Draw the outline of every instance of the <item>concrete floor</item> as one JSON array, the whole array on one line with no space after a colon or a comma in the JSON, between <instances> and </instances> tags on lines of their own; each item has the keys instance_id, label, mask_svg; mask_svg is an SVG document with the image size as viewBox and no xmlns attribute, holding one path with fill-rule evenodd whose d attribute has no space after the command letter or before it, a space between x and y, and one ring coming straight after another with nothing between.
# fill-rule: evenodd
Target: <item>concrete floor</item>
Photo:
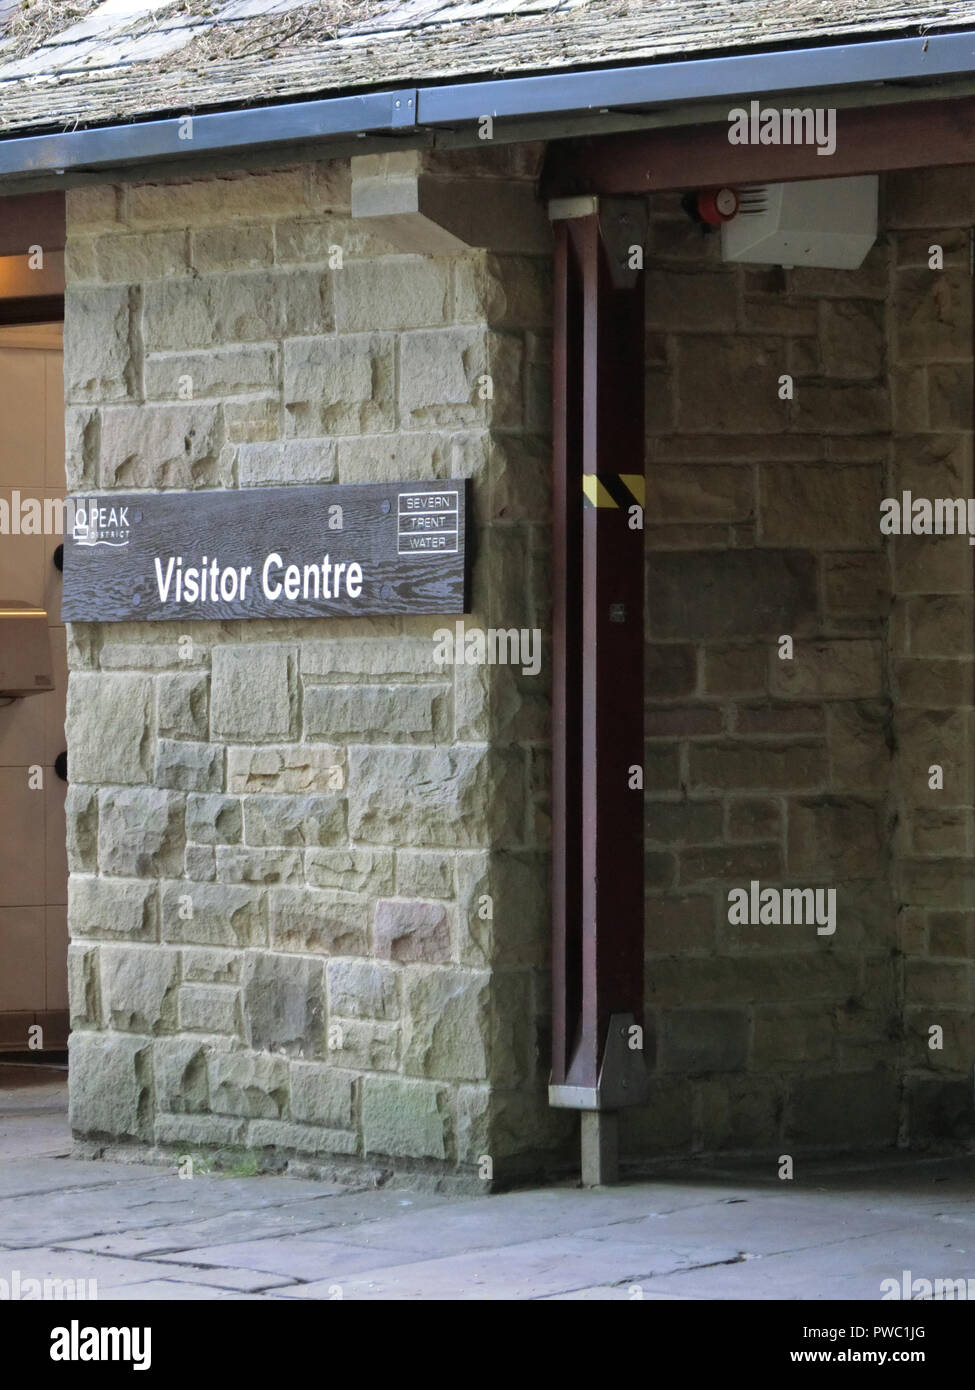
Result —
<instances>
[{"instance_id":1,"label":"concrete floor","mask_svg":"<svg viewBox=\"0 0 975 1390\"><path fill-rule=\"evenodd\" d=\"M104 1299L458 1299L655 1300L880 1299L884 1278L969 1279L975 1297L975 1159L906 1162L897 1158L860 1164L800 1166L798 1179L786 1184L764 1170L680 1171L649 1182L589 1192L566 1185L465 1201L390 1189L361 1191L292 1178L199 1176L181 1180L172 1169L72 1160L66 1114L66 1073L0 1064L0 1278L94 1279Z\"/></svg>"}]
</instances>

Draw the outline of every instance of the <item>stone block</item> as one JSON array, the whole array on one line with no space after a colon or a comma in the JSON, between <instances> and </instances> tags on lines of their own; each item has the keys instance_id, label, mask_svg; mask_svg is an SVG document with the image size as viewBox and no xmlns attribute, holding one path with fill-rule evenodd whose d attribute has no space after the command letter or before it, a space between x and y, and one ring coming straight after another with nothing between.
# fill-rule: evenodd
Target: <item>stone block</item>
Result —
<instances>
[{"instance_id":1,"label":"stone block","mask_svg":"<svg viewBox=\"0 0 975 1390\"><path fill-rule=\"evenodd\" d=\"M136 233L125 231L96 237L94 244L98 278L105 282L121 282L126 285L140 285L145 282L186 274L188 269L186 233L167 231Z\"/></svg>"},{"instance_id":2,"label":"stone block","mask_svg":"<svg viewBox=\"0 0 975 1390\"><path fill-rule=\"evenodd\" d=\"M444 903L409 900L382 900L376 903L374 925L375 952L378 957L401 962L443 963L451 959L450 918Z\"/></svg>"},{"instance_id":3,"label":"stone block","mask_svg":"<svg viewBox=\"0 0 975 1390\"><path fill-rule=\"evenodd\" d=\"M880 641L861 639L800 641L795 643L793 660L782 660L775 646L771 648L769 658L769 683L773 695L801 697L863 699L880 696L884 693L883 651ZM783 627L782 632L790 632L789 627Z\"/></svg>"},{"instance_id":4,"label":"stone block","mask_svg":"<svg viewBox=\"0 0 975 1390\"><path fill-rule=\"evenodd\" d=\"M301 1125L277 1120L253 1120L248 1123L246 1131L246 1142L249 1149L263 1149L271 1153L275 1162L279 1164L281 1155L293 1151L299 1155L306 1155L318 1158L340 1155L352 1155L358 1153L358 1139L355 1133L337 1130L326 1130L316 1126Z\"/></svg>"},{"instance_id":5,"label":"stone block","mask_svg":"<svg viewBox=\"0 0 975 1390\"><path fill-rule=\"evenodd\" d=\"M408 1074L446 1080L481 1080L488 1075L490 1012L489 976L485 973L472 974L456 970L436 970L404 974L403 1015L404 1028L403 1069Z\"/></svg>"},{"instance_id":6,"label":"stone block","mask_svg":"<svg viewBox=\"0 0 975 1390\"><path fill-rule=\"evenodd\" d=\"M962 654L970 654L972 650L972 600L968 595L932 595L913 597L908 602L908 628L910 636L910 655L917 657L957 657Z\"/></svg>"},{"instance_id":7,"label":"stone block","mask_svg":"<svg viewBox=\"0 0 975 1390\"><path fill-rule=\"evenodd\" d=\"M76 1032L69 1037L69 1114L72 1131L78 1135L141 1138L151 1138L149 1115L152 1090L152 1053L149 1041L115 1033L99 1035L87 1032Z\"/></svg>"},{"instance_id":8,"label":"stone block","mask_svg":"<svg viewBox=\"0 0 975 1390\"><path fill-rule=\"evenodd\" d=\"M948 268L936 273L926 268L899 269L895 274L893 301L895 332L895 354L899 362L922 361L942 362L970 357L972 324L970 284L967 269Z\"/></svg>"},{"instance_id":9,"label":"stone block","mask_svg":"<svg viewBox=\"0 0 975 1390\"><path fill-rule=\"evenodd\" d=\"M705 1074L724 1071L740 1071L744 1069L748 1049L749 1019L744 1009L683 1009L663 1012L662 1028L661 1066L670 1072L689 1074Z\"/></svg>"},{"instance_id":10,"label":"stone block","mask_svg":"<svg viewBox=\"0 0 975 1390\"><path fill-rule=\"evenodd\" d=\"M841 1074L832 1071L820 1076L811 1075L798 1078L793 1089L786 1128L786 1139L823 1146L834 1144L891 1146L895 1143L898 1127L898 1079L893 1072L879 1066L873 1072Z\"/></svg>"},{"instance_id":11,"label":"stone block","mask_svg":"<svg viewBox=\"0 0 975 1390\"><path fill-rule=\"evenodd\" d=\"M121 946L104 945L100 952L101 993L107 1022L114 1030L147 1034L173 1031L176 1024L176 995L179 979L179 953L159 947Z\"/></svg>"},{"instance_id":12,"label":"stone block","mask_svg":"<svg viewBox=\"0 0 975 1390\"><path fill-rule=\"evenodd\" d=\"M767 683L768 644L746 644L720 644L708 645L703 652L703 683L707 694L752 694L764 691Z\"/></svg>"},{"instance_id":13,"label":"stone block","mask_svg":"<svg viewBox=\"0 0 975 1390\"><path fill-rule=\"evenodd\" d=\"M347 264L336 280L335 303L335 322L338 333L349 334L386 329L404 329L442 325L448 321L450 286L450 260L419 257L391 258Z\"/></svg>"},{"instance_id":14,"label":"stone block","mask_svg":"<svg viewBox=\"0 0 975 1390\"><path fill-rule=\"evenodd\" d=\"M470 745L431 749L350 747L349 754L349 830L352 840L394 845L473 847L481 843L520 842L524 801L523 764L513 750L492 750Z\"/></svg>"},{"instance_id":15,"label":"stone block","mask_svg":"<svg viewBox=\"0 0 975 1390\"><path fill-rule=\"evenodd\" d=\"M656 523L679 522L722 522L747 520L754 515L754 471L744 465L699 465L691 468L686 465L657 464L647 472L646 510Z\"/></svg>"},{"instance_id":16,"label":"stone block","mask_svg":"<svg viewBox=\"0 0 975 1390\"><path fill-rule=\"evenodd\" d=\"M449 1108L447 1091L444 1087L422 1081L401 1078L365 1076L362 1089L362 1120L364 1149L367 1154L376 1153L406 1157L444 1159L448 1156Z\"/></svg>"},{"instance_id":17,"label":"stone block","mask_svg":"<svg viewBox=\"0 0 975 1390\"><path fill-rule=\"evenodd\" d=\"M782 853L779 845L765 844L685 848L679 855L679 881L681 888L699 883L760 880L779 877L782 872ZM669 887L669 872L665 867L659 886ZM651 856L646 856L645 862L649 872Z\"/></svg>"},{"instance_id":18,"label":"stone block","mask_svg":"<svg viewBox=\"0 0 975 1390\"><path fill-rule=\"evenodd\" d=\"M209 733L208 697L208 679L204 673L194 672L183 674L165 674L155 680L157 729L160 735L173 738L207 740Z\"/></svg>"},{"instance_id":19,"label":"stone block","mask_svg":"<svg viewBox=\"0 0 975 1390\"><path fill-rule=\"evenodd\" d=\"M158 1110L177 1114L207 1111L209 1104L209 1094L206 1055L198 1039L177 1038L158 1038L153 1044L153 1061L155 1084L155 1099Z\"/></svg>"},{"instance_id":20,"label":"stone block","mask_svg":"<svg viewBox=\"0 0 975 1390\"><path fill-rule=\"evenodd\" d=\"M397 973L392 967L373 962L344 960L330 960L327 964L329 1014L352 1019L371 1019L387 1021L399 1016Z\"/></svg>"},{"instance_id":21,"label":"stone block","mask_svg":"<svg viewBox=\"0 0 975 1390\"><path fill-rule=\"evenodd\" d=\"M784 546L822 549L846 546L853 548L878 548L880 544L878 517L885 484L884 465L795 465L784 463L760 469L760 529L763 542Z\"/></svg>"},{"instance_id":22,"label":"stone block","mask_svg":"<svg viewBox=\"0 0 975 1390\"><path fill-rule=\"evenodd\" d=\"M652 640L724 640L735 637L775 636L809 631L816 618L816 563L811 555L798 551L764 549L747 551L650 553L648 560L648 627Z\"/></svg>"},{"instance_id":23,"label":"stone block","mask_svg":"<svg viewBox=\"0 0 975 1390\"><path fill-rule=\"evenodd\" d=\"M267 344L215 347L209 351L184 351L148 355L145 364L145 389L148 400L168 400L185 399L188 393L193 400L227 396L238 396L275 389L278 376L277 348Z\"/></svg>"},{"instance_id":24,"label":"stone block","mask_svg":"<svg viewBox=\"0 0 975 1390\"><path fill-rule=\"evenodd\" d=\"M371 896L376 897L392 893L394 852L353 846L337 848L310 848L305 855L305 870L308 883L317 887L353 893L367 893Z\"/></svg>"},{"instance_id":25,"label":"stone block","mask_svg":"<svg viewBox=\"0 0 975 1390\"><path fill-rule=\"evenodd\" d=\"M90 786L70 784L65 798L66 842L69 872L73 874L93 874L97 868L97 835L98 803L97 790Z\"/></svg>"},{"instance_id":26,"label":"stone block","mask_svg":"<svg viewBox=\"0 0 975 1390\"><path fill-rule=\"evenodd\" d=\"M784 341L775 337L697 334L677 340L676 363L681 388L678 406L678 423L682 431L698 433L766 433L786 430L789 423L789 403L778 400L778 378L784 370Z\"/></svg>"},{"instance_id":27,"label":"stone block","mask_svg":"<svg viewBox=\"0 0 975 1390\"><path fill-rule=\"evenodd\" d=\"M190 947L182 949L181 956L182 978L187 982L222 984L235 983L239 981L241 956L237 950L205 947L197 948Z\"/></svg>"},{"instance_id":28,"label":"stone block","mask_svg":"<svg viewBox=\"0 0 975 1390\"><path fill-rule=\"evenodd\" d=\"M434 659L436 645L431 635L400 635L384 637L365 637L354 642L333 640L303 642L300 655L300 669L303 678L325 679L338 685L349 684L375 685L402 684L396 677L419 677L434 681L443 680L442 671Z\"/></svg>"},{"instance_id":29,"label":"stone block","mask_svg":"<svg viewBox=\"0 0 975 1390\"><path fill-rule=\"evenodd\" d=\"M349 1130L354 1128L353 1101L357 1073L315 1063L292 1062L290 1070L291 1084L291 1113L295 1120L332 1129Z\"/></svg>"},{"instance_id":30,"label":"stone block","mask_svg":"<svg viewBox=\"0 0 975 1390\"><path fill-rule=\"evenodd\" d=\"M133 881L85 876L75 873L70 876L68 884L68 914L71 937L76 938L111 938L124 937L130 940L154 940L158 935L158 923L155 882Z\"/></svg>"},{"instance_id":31,"label":"stone block","mask_svg":"<svg viewBox=\"0 0 975 1390\"><path fill-rule=\"evenodd\" d=\"M223 271L256 269L272 264L274 257L274 237L270 224L229 223L191 230L191 263L194 269L203 274Z\"/></svg>"},{"instance_id":32,"label":"stone block","mask_svg":"<svg viewBox=\"0 0 975 1390\"><path fill-rule=\"evenodd\" d=\"M242 971L242 1007L245 1038L249 1047L261 1052L285 1052L292 1056L313 1057L322 1055L324 1043L324 966L321 961L262 952L247 954Z\"/></svg>"},{"instance_id":33,"label":"stone block","mask_svg":"<svg viewBox=\"0 0 975 1390\"><path fill-rule=\"evenodd\" d=\"M722 806L719 801L696 801L686 800L678 803L659 801L651 801L646 804L645 815L647 842L669 845L687 844L692 845L707 844L721 838L723 818Z\"/></svg>"},{"instance_id":34,"label":"stone block","mask_svg":"<svg viewBox=\"0 0 975 1390\"><path fill-rule=\"evenodd\" d=\"M309 192L304 170L295 168L235 172L229 175L168 179L134 184L126 190L126 216L133 226L193 226L208 222L222 223L232 219L273 218L288 212L309 209Z\"/></svg>"},{"instance_id":35,"label":"stone block","mask_svg":"<svg viewBox=\"0 0 975 1390\"><path fill-rule=\"evenodd\" d=\"M192 794L187 798L186 817L186 839L203 845L226 845L239 844L242 836L242 809L240 798L219 794Z\"/></svg>"},{"instance_id":36,"label":"stone block","mask_svg":"<svg viewBox=\"0 0 975 1390\"><path fill-rule=\"evenodd\" d=\"M882 805L874 802L831 799L818 802L799 800L790 802L788 813L788 862L791 875L807 875L812 880L825 877L840 884L838 896L838 932L843 928L843 881L850 878L874 876L884 856L885 827Z\"/></svg>"},{"instance_id":37,"label":"stone block","mask_svg":"<svg viewBox=\"0 0 975 1390\"><path fill-rule=\"evenodd\" d=\"M277 887L271 889L268 896L271 944L276 951L290 951L314 954L352 956L366 954L368 933L366 900L355 896L343 896L306 887Z\"/></svg>"},{"instance_id":38,"label":"stone block","mask_svg":"<svg viewBox=\"0 0 975 1390\"><path fill-rule=\"evenodd\" d=\"M824 591L827 609L832 616L847 618L856 616L879 617L886 615L890 604L890 581L885 556L857 552L823 556Z\"/></svg>"},{"instance_id":39,"label":"stone block","mask_svg":"<svg viewBox=\"0 0 975 1390\"><path fill-rule=\"evenodd\" d=\"M281 643L266 643L216 647L212 654L211 720L213 734L237 740L268 739L290 735L292 722L292 691L296 654L295 647Z\"/></svg>"},{"instance_id":40,"label":"stone block","mask_svg":"<svg viewBox=\"0 0 975 1390\"><path fill-rule=\"evenodd\" d=\"M889 706L882 702L857 701L831 704L827 711L832 786L839 789L881 790L886 788L891 772L891 734Z\"/></svg>"},{"instance_id":41,"label":"stone block","mask_svg":"<svg viewBox=\"0 0 975 1390\"><path fill-rule=\"evenodd\" d=\"M789 742L730 742L693 744L689 752L691 785L696 791L711 788L718 790L800 790L824 786L828 773L826 750L821 741L797 740Z\"/></svg>"},{"instance_id":42,"label":"stone block","mask_svg":"<svg viewBox=\"0 0 975 1390\"><path fill-rule=\"evenodd\" d=\"M146 350L150 353L210 348L213 344L262 343L332 331L331 275L318 270L290 270L284 271L262 270L146 283L143 290L143 331Z\"/></svg>"},{"instance_id":43,"label":"stone block","mask_svg":"<svg viewBox=\"0 0 975 1390\"><path fill-rule=\"evenodd\" d=\"M102 1016L99 985L98 948L74 941L69 943L67 955L67 973L71 1030L102 1027Z\"/></svg>"},{"instance_id":44,"label":"stone block","mask_svg":"<svg viewBox=\"0 0 975 1390\"><path fill-rule=\"evenodd\" d=\"M266 885L303 882L302 851L288 848L272 849L230 846L216 846L216 860L217 876L222 883Z\"/></svg>"},{"instance_id":45,"label":"stone block","mask_svg":"<svg viewBox=\"0 0 975 1390\"><path fill-rule=\"evenodd\" d=\"M288 1101L288 1063L284 1057L259 1056L245 1053L216 1053L209 1056L207 1062L212 1111L216 1114L247 1118L278 1119L286 1113Z\"/></svg>"},{"instance_id":46,"label":"stone block","mask_svg":"<svg viewBox=\"0 0 975 1390\"><path fill-rule=\"evenodd\" d=\"M846 378L878 378L885 368L886 329L883 303L871 300L833 299L823 303L822 336L823 361L827 375Z\"/></svg>"},{"instance_id":47,"label":"stone block","mask_svg":"<svg viewBox=\"0 0 975 1390\"><path fill-rule=\"evenodd\" d=\"M341 796L305 795L301 796L256 794L243 797L244 839L248 845L267 846L316 846L340 843L346 839L345 811L347 805Z\"/></svg>"},{"instance_id":48,"label":"stone block","mask_svg":"<svg viewBox=\"0 0 975 1390\"><path fill-rule=\"evenodd\" d=\"M418 851L401 848L396 851L396 892L401 897L425 897L441 899L454 897L454 859L451 855L436 851Z\"/></svg>"},{"instance_id":49,"label":"stone block","mask_svg":"<svg viewBox=\"0 0 975 1390\"><path fill-rule=\"evenodd\" d=\"M306 738L354 736L356 742L387 742L413 739L425 742L445 741L449 731L450 689L448 685L422 685L346 686L330 685L305 685L303 704L304 733Z\"/></svg>"},{"instance_id":50,"label":"stone block","mask_svg":"<svg viewBox=\"0 0 975 1390\"><path fill-rule=\"evenodd\" d=\"M223 784L224 747L210 743L178 741L160 738L156 746L156 761L155 784L159 787L192 792L202 792L219 790Z\"/></svg>"},{"instance_id":51,"label":"stone block","mask_svg":"<svg viewBox=\"0 0 975 1390\"><path fill-rule=\"evenodd\" d=\"M165 883L162 888L160 909L164 939L170 942L237 948L263 945L268 938L262 893L259 889L242 884L224 881L213 883L178 880Z\"/></svg>"},{"instance_id":52,"label":"stone block","mask_svg":"<svg viewBox=\"0 0 975 1390\"><path fill-rule=\"evenodd\" d=\"M110 788L99 793L99 824L98 851L100 872L121 877L173 877L181 871L185 841L184 818L184 800L178 793L146 787L126 789Z\"/></svg>"},{"instance_id":53,"label":"stone block","mask_svg":"<svg viewBox=\"0 0 975 1390\"><path fill-rule=\"evenodd\" d=\"M131 399L135 394L140 366L132 337L132 317L138 306L137 291L125 285L114 287L67 287L65 299L64 354L65 399L73 403L94 402L101 404Z\"/></svg>"},{"instance_id":54,"label":"stone block","mask_svg":"<svg viewBox=\"0 0 975 1390\"><path fill-rule=\"evenodd\" d=\"M119 189L116 185L101 183L65 190L66 219L69 236L74 236L82 232L90 233L109 232L117 229L120 223L119 210Z\"/></svg>"},{"instance_id":55,"label":"stone block","mask_svg":"<svg viewBox=\"0 0 975 1390\"><path fill-rule=\"evenodd\" d=\"M331 483L337 481L337 448L334 440L318 438L247 442L236 445L238 482L241 487L275 485Z\"/></svg>"},{"instance_id":56,"label":"stone block","mask_svg":"<svg viewBox=\"0 0 975 1390\"><path fill-rule=\"evenodd\" d=\"M183 1149L190 1146L215 1148L226 1147L239 1149L245 1145L248 1124L245 1120L207 1114L157 1114L154 1123L153 1135L156 1143L163 1145L178 1145Z\"/></svg>"},{"instance_id":57,"label":"stone block","mask_svg":"<svg viewBox=\"0 0 975 1390\"><path fill-rule=\"evenodd\" d=\"M105 407L101 410L98 480L102 488L193 488L231 485L231 473L220 461L223 432L218 407L204 403L189 405L168 403Z\"/></svg>"},{"instance_id":58,"label":"stone block","mask_svg":"<svg viewBox=\"0 0 975 1390\"><path fill-rule=\"evenodd\" d=\"M240 991L233 986L213 984L184 984L179 991L179 1026L182 1031L237 1036L240 1030Z\"/></svg>"},{"instance_id":59,"label":"stone block","mask_svg":"<svg viewBox=\"0 0 975 1390\"><path fill-rule=\"evenodd\" d=\"M646 900L646 947L648 955L685 955L691 952L708 951L713 948L715 937L714 921L715 913L713 900L706 892L679 896L655 897Z\"/></svg>"},{"instance_id":60,"label":"stone block","mask_svg":"<svg viewBox=\"0 0 975 1390\"><path fill-rule=\"evenodd\" d=\"M394 340L391 336L371 335L296 339L285 343L283 400L286 412L287 434L299 437L348 434L387 433L395 428Z\"/></svg>"},{"instance_id":61,"label":"stone block","mask_svg":"<svg viewBox=\"0 0 975 1390\"><path fill-rule=\"evenodd\" d=\"M235 793L260 793L284 795L341 791L345 785L345 752L343 748L320 744L232 747L228 749L227 771L228 791Z\"/></svg>"},{"instance_id":62,"label":"stone block","mask_svg":"<svg viewBox=\"0 0 975 1390\"><path fill-rule=\"evenodd\" d=\"M118 784L142 784L150 781L152 688L151 677L143 675L88 673L72 671L68 680L66 730L70 751L72 784Z\"/></svg>"},{"instance_id":63,"label":"stone block","mask_svg":"<svg viewBox=\"0 0 975 1390\"><path fill-rule=\"evenodd\" d=\"M342 1066L370 1072L395 1072L399 1070L399 1043L400 1027L398 1023L367 1020L353 1020L344 1018L339 1022L330 1020L328 1030L329 1056Z\"/></svg>"}]
</instances>

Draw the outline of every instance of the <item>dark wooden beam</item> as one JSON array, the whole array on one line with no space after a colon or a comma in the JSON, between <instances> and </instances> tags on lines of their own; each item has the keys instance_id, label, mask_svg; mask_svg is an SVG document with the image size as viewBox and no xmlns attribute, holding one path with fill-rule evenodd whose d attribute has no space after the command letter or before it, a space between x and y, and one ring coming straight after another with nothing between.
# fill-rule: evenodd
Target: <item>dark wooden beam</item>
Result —
<instances>
[{"instance_id":1,"label":"dark wooden beam","mask_svg":"<svg viewBox=\"0 0 975 1390\"><path fill-rule=\"evenodd\" d=\"M60 295L47 295L27 298L6 299L0 298L0 325L8 326L41 323L55 323L64 321L64 297Z\"/></svg>"},{"instance_id":2,"label":"dark wooden beam","mask_svg":"<svg viewBox=\"0 0 975 1390\"><path fill-rule=\"evenodd\" d=\"M599 209L555 220L553 620L553 1055L550 1103L612 1118L622 1106L645 1103L646 1079L642 1048L644 923L643 789L643 674L644 283L632 253L646 241L644 200L606 199ZM584 1133L583 1172L586 1183L611 1180L614 1117Z\"/></svg>"},{"instance_id":3,"label":"dark wooden beam","mask_svg":"<svg viewBox=\"0 0 975 1390\"><path fill-rule=\"evenodd\" d=\"M63 193L54 192L0 198L0 256L23 255L31 245L39 245L47 252L63 250L65 243L65 201Z\"/></svg>"},{"instance_id":4,"label":"dark wooden beam","mask_svg":"<svg viewBox=\"0 0 975 1390\"><path fill-rule=\"evenodd\" d=\"M836 110L836 149L832 155L819 155L815 145L735 145L728 142L729 122L635 132L550 143L540 185L543 198L583 195L636 195L654 191L839 177L931 166L975 164L975 97L951 100L928 100L909 104ZM799 107L809 104L798 97L794 104Z\"/></svg>"}]
</instances>

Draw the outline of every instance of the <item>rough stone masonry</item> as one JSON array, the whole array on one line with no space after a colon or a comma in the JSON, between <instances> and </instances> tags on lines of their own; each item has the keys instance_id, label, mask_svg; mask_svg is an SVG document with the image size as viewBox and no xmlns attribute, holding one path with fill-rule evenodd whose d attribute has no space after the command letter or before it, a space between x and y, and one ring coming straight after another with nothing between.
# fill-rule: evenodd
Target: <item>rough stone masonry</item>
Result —
<instances>
[{"instance_id":1,"label":"rough stone masonry","mask_svg":"<svg viewBox=\"0 0 975 1390\"><path fill-rule=\"evenodd\" d=\"M648 276L647 1011L651 1105L624 1117L630 1156L736 1149L763 1153L962 1139L972 1124L972 581L967 543L879 536L879 499L908 486L919 495L968 495L972 487L969 227L975 219L972 173L929 171L884 179L881 237L858 272L727 267L672 197L656 201ZM433 619L72 626L68 726L73 1128L89 1145L249 1151L263 1163L333 1164L484 1179L565 1147L573 1117L546 1107L549 669L436 664ZM477 543L472 624L549 630L549 252L545 244L512 245L511 228L531 223L538 147L423 156L440 207L475 225L501 206L496 244L403 251L410 224L352 215L347 161L86 188L69 193L66 373L69 488L102 492L471 476ZM837 890L835 935L729 926L727 892L750 882ZM928 790L926 767L945 764L945 791ZM944 245L944 270L928 268L930 243ZM777 397L780 373L793 375L794 399ZM944 1049L927 1047L931 1024L944 1026ZM779 660L780 634L793 636L794 658Z\"/></svg>"},{"instance_id":2,"label":"rough stone masonry","mask_svg":"<svg viewBox=\"0 0 975 1390\"><path fill-rule=\"evenodd\" d=\"M275 1161L415 1168L485 1181L517 1156L548 1148L567 1122L546 1110L547 679L506 666L446 666L435 661L437 618L356 620L72 625L68 719L72 1128L94 1145L137 1143L179 1153L220 1147ZM86 188L69 193L65 359L69 488L99 492L471 477L476 518L473 624L547 629L549 259L543 242L529 254L407 254L350 211L349 160L254 172ZM480 193L545 218L533 199L537 149L428 159L425 177L477 176Z\"/></svg>"}]
</instances>

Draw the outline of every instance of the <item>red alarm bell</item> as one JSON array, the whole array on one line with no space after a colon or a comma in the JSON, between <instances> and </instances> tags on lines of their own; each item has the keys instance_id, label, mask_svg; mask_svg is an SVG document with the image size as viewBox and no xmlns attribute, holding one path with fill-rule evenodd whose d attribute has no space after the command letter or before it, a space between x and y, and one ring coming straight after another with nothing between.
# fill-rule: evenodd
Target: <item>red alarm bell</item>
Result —
<instances>
[{"instance_id":1,"label":"red alarm bell","mask_svg":"<svg viewBox=\"0 0 975 1390\"><path fill-rule=\"evenodd\" d=\"M697 211L701 221L712 226L717 226L736 217L740 204L738 194L730 187L718 188L698 191L696 198Z\"/></svg>"}]
</instances>

